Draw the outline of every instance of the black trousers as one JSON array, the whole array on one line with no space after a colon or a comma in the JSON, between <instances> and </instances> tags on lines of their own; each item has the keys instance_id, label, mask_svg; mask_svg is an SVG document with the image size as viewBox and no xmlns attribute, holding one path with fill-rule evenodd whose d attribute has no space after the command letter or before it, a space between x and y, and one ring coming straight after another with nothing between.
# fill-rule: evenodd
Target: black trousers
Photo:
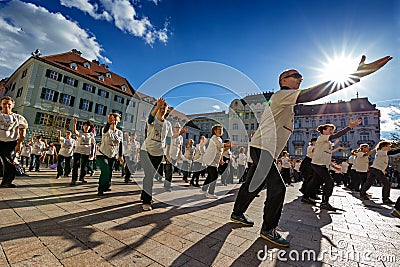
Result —
<instances>
[{"instance_id":1,"label":"black trousers","mask_svg":"<svg viewBox=\"0 0 400 267\"><path fill-rule=\"evenodd\" d=\"M78 169L80 166L80 177L79 175L80 180L84 179L84 178L86 174L86 170L89 160L89 155L86 155L78 153L74 153L73 156L73 164L72 177L72 181L77 181L78 175Z\"/></svg>"},{"instance_id":2,"label":"black trousers","mask_svg":"<svg viewBox=\"0 0 400 267\"><path fill-rule=\"evenodd\" d=\"M396 210L400 211L400 196L399 196L395 204L395 208Z\"/></svg>"},{"instance_id":3,"label":"black trousers","mask_svg":"<svg viewBox=\"0 0 400 267\"><path fill-rule=\"evenodd\" d=\"M272 155L268 151L257 148L250 147L250 155L253 162L249 170L245 181L240 187L234 206L233 213L237 215L244 214L253 200L262 190L265 186L267 189L267 195L264 204L264 209L262 229L267 231L276 228L278 225L282 212L286 188L285 184L275 163Z\"/></svg>"},{"instance_id":4,"label":"black trousers","mask_svg":"<svg viewBox=\"0 0 400 267\"><path fill-rule=\"evenodd\" d=\"M382 185L382 199L388 199L390 196L390 183L388 179L381 170L371 167L370 169L370 173L368 177L362 187L360 192L361 196L365 196L366 195L366 191L372 186L376 178Z\"/></svg>"},{"instance_id":5,"label":"black trousers","mask_svg":"<svg viewBox=\"0 0 400 267\"><path fill-rule=\"evenodd\" d=\"M203 184L202 189L203 191L207 191L208 189L208 193L213 195L215 191L216 182L218 178L218 168L213 166L208 166L207 169L207 177Z\"/></svg>"},{"instance_id":6,"label":"black trousers","mask_svg":"<svg viewBox=\"0 0 400 267\"><path fill-rule=\"evenodd\" d=\"M366 181L367 179L367 172L360 172L354 171L352 178L354 182L353 183L353 188L351 188L357 192L360 192L361 190L361 188Z\"/></svg>"},{"instance_id":7,"label":"black trousers","mask_svg":"<svg viewBox=\"0 0 400 267\"><path fill-rule=\"evenodd\" d=\"M23 168L24 162L25 160L25 165L28 169L29 165L29 157L25 156L21 156L20 159L20 163Z\"/></svg>"},{"instance_id":8,"label":"black trousers","mask_svg":"<svg viewBox=\"0 0 400 267\"><path fill-rule=\"evenodd\" d=\"M14 165L13 164L13 153L17 143L17 141L10 141L8 142L0 141L0 157L1 163L3 167L2 169L3 171L2 175L3 177L1 184L3 185L10 184L12 183L16 176L16 170Z\"/></svg>"},{"instance_id":9,"label":"black trousers","mask_svg":"<svg viewBox=\"0 0 400 267\"><path fill-rule=\"evenodd\" d=\"M291 168L282 168L281 175L282 173L282 177L284 181L284 182L290 185L291 184L290 169Z\"/></svg>"},{"instance_id":10,"label":"black trousers","mask_svg":"<svg viewBox=\"0 0 400 267\"><path fill-rule=\"evenodd\" d=\"M158 168L161 163L163 156L153 156L146 151L142 150L140 152L140 156L145 175L143 181L143 189L141 193L141 199L144 205L145 204L151 204L152 196L153 179L157 172Z\"/></svg>"},{"instance_id":11,"label":"black trousers","mask_svg":"<svg viewBox=\"0 0 400 267\"><path fill-rule=\"evenodd\" d=\"M323 184L323 202L328 202L330 196L332 195L334 186L334 182L331 176L327 167L314 164L310 164L313 170L313 176L308 185L306 189L305 197L311 197L315 195L315 192L317 188L318 188L320 184Z\"/></svg>"},{"instance_id":12,"label":"black trousers","mask_svg":"<svg viewBox=\"0 0 400 267\"><path fill-rule=\"evenodd\" d=\"M193 162L192 167L193 175L192 173L192 178L190 182L192 184L198 185L199 181L200 174L202 169L202 163L200 162Z\"/></svg>"},{"instance_id":13,"label":"black trousers","mask_svg":"<svg viewBox=\"0 0 400 267\"><path fill-rule=\"evenodd\" d=\"M62 155L59 154L58 156L57 165L57 176L62 176L64 171L64 176L68 176L70 174L71 170L71 160L72 156L66 157ZM63 166L63 162L64 164L64 169Z\"/></svg>"}]
</instances>

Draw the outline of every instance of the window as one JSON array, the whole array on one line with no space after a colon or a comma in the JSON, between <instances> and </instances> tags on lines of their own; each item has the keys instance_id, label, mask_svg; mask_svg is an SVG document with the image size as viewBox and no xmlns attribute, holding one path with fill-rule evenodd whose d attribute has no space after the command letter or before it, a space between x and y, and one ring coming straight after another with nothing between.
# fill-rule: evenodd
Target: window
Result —
<instances>
[{"instance_id":1,"label":"window","mask_svg":"<svg viewBox=\"0 0 400 267\"><path fill-rule=\"evenodd\" d=\"M95 93L96 89L96 87L92 85L84 83L82 88L83 90L91 93Z\"/></svg>"},{"instance_id":2,"label":"window","mask_svg":"<svg viewBox=\"0 0 400 267\"><path fill-rule=\"evenodd\" d=\"M369 133L360 133L360 140L363 141L369 141Z\"/></svg>"},{"instance_id":3,"label":"window","mask_svg":"<svg viewBox=\"0 0 400 267\"><path fill-rule=\"evenodd\" d=\"M245 129L248 130L249 130L249 124L245 124Z\"/></svg>"},{"instance_id":4,"label":"window","mask_svg":"<svg viewBox=\"0 0 400 267\"><path fill-rule=\"evenodd\" d=\"M312 120L311 123L312 124L311 127L315 128L316 126L316 121L314 120Z\"/></svg>"},{"instance_id":5,"label":"window","mask_svg":"<svg viewBox=\"0 0 400 267\"><path fill-rule=\"evenodd\" d=\"M112 109L112 113L117 113L121 115L122 115L122 111L116 110L117 109Z\"/></svg>"},{"instance_id":6,"label":"window","mask_svg":"<svg viewBox=\"0 0 400 267\"><path fill-rule=\"evenodd\" d=\"M341 135L340 140L343 142L347 142L347 134L346 134L342 136Z\"/></svg>"},{"instance_id":7,"label":"window","mask_svg":"<svg viewBox=\"0 0 400 267\"><path fill-rule=\"evenodd\" d=\"M22 87L18 89L17 93L16 98L21 97L23 89L23 87Z\"/></svg>"},{"instance_id":8,"label":"window","mask_svg":"<svg viewBox=\"0 0 400 267\"><path fill-rule=\"evenodd\" d=\"M144 133L146 128L146 122L142 122L140 128L141 132Z\"/></svg>"},{"instance_id":9,"label":"window","mask_svg":"<svg viewBox=\"0 0 400 267\"><path fill-rule=\"evenodd\" d=\"M106 115L107 107L103 105L99 104L96 104L95 109L95 111L93 112L97 113L95 114Z\"/></svg>"},{"instance_id":10,"label":"window","mask_svg":"<svg viewBox=\"0 0 400 267\"><path fill-rule=\"evenodd\" d=\"M104 82L104 77L105 76L101 75L97 78L101 81Z\"/></svg>"},{"instance_id":11,"label":"window","mask_svg":"<svg viewBox=\"0 0 400 267\"><path fill-rule=\"evenodd\" d=\"M133 123L134 117L132 114L126 114L125 117L125 121L128 122Z\"/></svg>"},{"instance_id":12,"label":"window","mask_svg":"<svg viewBox=\"0 0 400 267\"><path fill-rule=\"evenodd\" d=\"M302 156L303 151L302 147L297 147L295 150L295 155L298 156Z\"/></svg>"},{"instance_id":13,"label":"window","mask_svg":"<svg viewBox=\"0 0 400 267\"><path fill-rule=\"evenodd\" d=\"M84 62L84 64L83 64L85 68L90 69L90 63L88 62Z\"/></svg>"},{"instance_id":14,"label":"window","mask_svg":"<svg viewBox=\"0 0 400 267\"><path fill-rule=\"evenodd\" d=\"M60 103L67 106L72 106L70 107L74 106L74 99L76 98L70 95L61 93L60 96L59 103Z\"/></svg>"},{"instance_id":15,"label":"window","mask_svg":"<svg viewBox=\"0 0 400 267\"><path fill-rule=\"evenodd\" d=\"M234 142L237 142L238 140L238 135L232 135L232 138Z\"/></svg>"},{"instance_id":16,"label":"window","mask_svg":"<svg viewBox=\"0 0 400 267\"><path fill-rule=\"evenodd\" d=\"M27 70L29 69L25 69L22 73L21 79L25 77L27 74Z\"/></svg>"},{"instance_id":17,"label":"window","mask_svg":"<svg viewBox=\"0 0 400 267\"><path fill-rule=\"evenodd\" d=\"M81 99L80 102L79 109L86 111L92 112L92 108L93 102L86 99Z\"/></svg>"},{"instance_id":18,"label":"window","mask_svg":"<svg viewBox=\"0 0 400 267\"><path fill-rule=\"evenodd\" d=\"M330 124L331 123L330 119L326 119L326 124Z\"/></svg>"},{"instance_id":19,"label":"window","mask_svg":"<svg viewBox=\"0 0 400 267\"><path fill-rule=\"evenodd\" d=\"M238 123L233 123L233 130L238 130Z\"/></svg>"},{"instance_id":20,"label":"window","mask_svg":"<svg viewBox=\"0 0 400 267\"><path fill-rule=\"evenodd\" d=\"M368 125L368 117L364 117L364 120L363 125Z\"/></svg>"},{"instance_id":21,"label":"window","mask_svg":"<svg viewBox=\"0 0 400 267\"><path fill-rule=\"evenodd\" d=\"M107 78L111 78L111 73L107 72L106 75Z\"/></svg>"},{"instance_id":22,"label":"window","mask_svg":"<svg viewBox=\"0 0 400 267\"><path fill-rule=\"evenodd\" d=\"M343 117L340 122L341 126L344 127L346 126L346 121Z\"/></svg>"},{"instance_id":23,"label":"window","mask_svg":"<svg viewBox=\"0 0 400 267\"><path fill-rule=\"evenodd\" d=\"M61 81L62 79L62 75L58 73L55 71L48 69L47 68L45 76L49 78L54 80Z\"/></svg>"},{"instance_id":24,"label":"window","mask_svg":"<svg viewBox=\"0 0 400 267\"><path fill-rule=\"evenodd\" d=\"M73 78L66 76L65 75L63 81L66 85L67 84L71 86L77 87L78 83L78 81Z\"/></svg>"},{"instance_id":25,"label":"window","mask_svg":"<svg viewBox=\"0 0 400 267\"><path fill-rule=\"evenodd\" d=\"M245 119L249 119L249 113L245 113Z\"/></svg>"},{"instance_id":26,"label":"window","mask_svg":"<svg viewBox=\"0 0 400 267\"><path fill-rule=\"evenodd\" d=\"M49 114L46 114L39 112L36 113L35 122L33 123L43 125L52 125L53 120L53 116Z\"/></svg>"},{"instance_id":27,"label":"window","mask_svg":"<svg viewBox=\"0 0 400 267\"><path fill-rule=\"evenodd\" d=\"M123 91L126 91L126 85L122 85L121 88Z\"/></svg>"},{"instance_id":28,"label":"window","mask_svg":"<svg viewBox=\"0 0 400 267\"><path fill-rule=\"evenodd\" d=\"M58 95L59 93L53 90L46 88L42 88L42 90L40 98L46 100L56 102L58 98Z\"/></svg>"},{"instance_id":29,"label":"window","mask_svg":"<svg viewBox=\"0 0 400 267\"><path fill-rule=\"evenodd\" d=\"M297 141L302 141L303 140L302 137L302 133L296 132L298 133L294 133L294 140Z\"/></svg>"},{"instance_id":30,"label":"window","mask_svg":"<svg viewBox=\"0 0 400 267\"><path fill-rule=\"evenodd\" d=\"M143 110L142 115L142 117L143 119L147 118L149 112L147 110Z\"/></svg>"},{"instance_id":31,"label":"window","mask_svg":"<svg viewBox=\"0 0 400 267\"><path fill-rule=\"evenodd\" d=\"M12 84L11 91L15 91L14 90L16 86L16 83L15 82Z\"/></svg>"},{"instance_id":32,"label":"window","mask_svg":"<svg viewBox=\"0 0 400 267\"><path fill-rule=\"evenodd\" d=\"M109 96L109 92L106 91L101 89L98 89L98 95L102 97L108 98Z\"/></svg>"},{"instance_id":33,"label":"window","mask_svg":"<svg viewBox=\"0 0 400 267\"><path fill-rule=\"evenodd\" d=\"M124 101L124 98L120 96L116 95L114 97L114 101L119 102L117 103L122 103L123 105Z\"/></svg>"},{"instance_id":34,"label":"window","mask_svg":"<svg viewBox=\"0 0 400 267\"><path fill-rule=\"evenodd\" d=\"M250 126L250 130L254 130L255 128L255 124L253 122Z\"/></svg>"},{"instance_id":35,"label":"window","mask_svg":"<svg viewBox=\"0 0 400 267\"><path fill-rule=\"evenodd\" d=\"M78 67L76 63L71 63L70 66L71 69L76 70L77 70Z\"/></svg>"}]
</instances>

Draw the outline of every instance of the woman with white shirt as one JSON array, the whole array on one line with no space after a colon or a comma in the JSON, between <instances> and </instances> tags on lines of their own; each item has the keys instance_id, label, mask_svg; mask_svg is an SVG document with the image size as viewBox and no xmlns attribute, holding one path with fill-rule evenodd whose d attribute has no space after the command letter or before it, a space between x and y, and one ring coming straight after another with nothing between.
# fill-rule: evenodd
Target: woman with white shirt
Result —
<instances>
[{"instance_id":1,"label":"woman with white shirt","mask_svg":"<svg viewBox=\"0 0 400 267\"><path fill-rule=\"evenodd\" d=\"M125 133L125 141L123 142L124 146L124 150L125 168L124 166L125 171L125 175L124 182L128 183L132 181L130 178L133 173L135 173L137 164L138 164L139 160L140 145L138 141L136 139L136 134L131 134L133 135L129 136L129 133Z\"/></svg>"},{"instance_id":2,"label":"woman with white shirt","mask_svg":"<svg viewBox=\"0 0 400 267\"><path fill-rule=\"evenodd\" d=\"M385 172L388 165L389 160L389 156L399 154L400 152L400 148L395 149L391 149L391 142L387 141L382 141L377 144L375 158L372 165L371 164L370 173L366 181L361 189L360 196L363 199L370 199L366 192L372 185L376 178L382 185L382 202L385 204L395 204L390 198L390 182L386 176L385 177Z\"/></svg>"},{"instance_id":3,"label":"woman with white shirt","mask_svg":"<svg viewBox=\"0 0 400 267\"><path fill-rule=\"evenodd\" d=\"M283 155L281 159L282 161L282 168L281 172L283 180L285 181L286 185L287 186L291 185L291 177L290 173L291 169L291 164L289 156L289 154L287 151L283 151L282 153Z\"/></svg>"},{"instance_id":4,"label":"woman with white shirt","mask_svg":"<svg viewBox=\"0 0 400 267\"><path fill-rule=\"evenodd\" d=\"M35 171L38 172L40 171L40 159L46 147L46 143L42 141L42 135L37 136L35 140L34 141L35 134L36 133L32 132L31 137L32 150L30 168L29 166L29 171L32 171L35 166Z\"/></svg>"},{"instance_id":5,"label":"woman with white shirt","mask_svg":"<svg viewBox=\"0 0 400 267\"><path fill-rule=\"evenodd\" d=\"M66 177L70 174L71 170L71 161L73 154L73 150L76 143L75 138L74 140L71 136L71 131L67 130L66 129L66 134L65 138L61 136L61 130L58 130L58 140L61 146L59 152L58 151L57 168L57 174L56 179L59 179L63 174L64 173L65 178ZM64 164L64 169L63 166L63 162Z\"/></svg>"},{"instance_id":6,"label":"woman with white shirt","mask_svg":"<svg viewBox=\"0 0 400 267\"><path fill-rule=\"evenodd\" d=\"M22 148L20 154L20 163L23 168L23 165L25 160L25 164L28 169L29 163L29 159L31 156L32 150L32 146L31 146L29 141L25 143L25 144Z\"/></svg>"},{"instance_id":7,"label":"woman with white shirt","mask_svg":"<svg viewBox=\"0 0 400 267\"><path fill-rule=\"evenodd\" d=\"M76 181L78 180L78 168L80 168L80 173L79 180L83 183L88 183L84 178L86 174L86 170L90 155L93 153L95 140L92 131L94 127L90 121L84 122L82 126L82 132L79 132L76 127L77 119L73 117L73 131L77 137L77 141L75 149L73 155L73 161L72 180L70 184L71 186L76 185Z\"/></svg>"},{"instance_id":8,"label":"woman with white shirt","mask_svg":"<svg viewBox=\"0 0 400 267\"><path fill-rule=\"evenodd\" d=\"M195 154L193 160L193 171L192 178L189 184L196 187L200 187L199 182L200 173L203 168L203 157L205 153L207 140L204 136L200 136L200 139L198 144L196 145L195 150Z\"/></svg>"},{"instance_id":9,"label":"woman with white shirt","mask_svg":"<svg viewBox=\"0 0 400 267\"><path fill-rule=\"evenodd\" d=\"M367 144L361 144L358 150L357 151L353 167L354 167L355 171L354 175L353 176L354 181L352 189L356 191L356 192L360 192L361 188L367 179L367 175L369 168L369 156L375 152L376 151L375 149L371 150L369 150L369 145Z\"/></svg>"},{"instance_id":10,"label":"woman with white shirt","mask_svg":"<svg viewBox=\"0 0 400 267\"><path fill-rule=\"evenodd\" d=\"M189 182L188 179L189 175L190 177L191 167L195 151L195 147L193 145L194 142L193 139L189 139L185 147L185 151L184 153L182 169L183 171L183 179L185 182Z\"/></svg>"},{"instance_id":11,"label":"woman with white shirt","mask_svg":"<svg viewBox=\"0 0 400 267\"><path fill-rule=\"evenodd\" d=\"M97 151L96 161L101 171L99 178L98 193L99 197L105 194L103 193L110 190L112 173L115 162L117 158L122 164L123 160L122 156L123 154L123 135L122 131L116 128L117 123L120 122L120 114L116 113L112 113L108 115L108 119L106 124L102 130L102 140L100 145Z\"/></svg>"},{"instance_id":12,"label":"woman with white shirt","mask_svg":"<svg viewBox=\"0 0 400 267\"><path fill-rule=\"evenodd\" d=\"M245 179L245 172L247 161L247 157L245 153L245 149L244 147L240 147L239 152L239 154L237 158L237 178L239 179L239 183L243 182Z\"/></svg>"},{"instance_id":13,"label":"woman with white shirt","mask_svg":"<svg viewBox=\"0 0 400 267\"><path fill-rule=\"evenodd\" d=\"M57 156L57 152L53 142L50 142L45 153L46 159L45 157L46 163L46 167L48 168L50 164L51 165L55 163L55 159Z\"/></svg>"}]
</instances>

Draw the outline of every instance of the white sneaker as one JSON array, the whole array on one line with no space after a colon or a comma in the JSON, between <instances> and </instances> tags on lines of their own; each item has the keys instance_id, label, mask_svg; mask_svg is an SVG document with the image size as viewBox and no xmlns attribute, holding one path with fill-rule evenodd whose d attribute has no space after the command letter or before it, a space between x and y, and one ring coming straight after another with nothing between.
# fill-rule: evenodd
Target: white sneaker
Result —
<instances>
[{"instance_id":1,"label":"white sneaker","mask_svg":"<svg viewBox=\"0 0 400 267\"><path fill-rule=\"evenodd\" d=\"M219 197L217 195L213 194L206 193L206 197L212 199L219 199Z\"/></svg>"},{"instance_id":2,"label":"white sneaker","mask_svg":"<svg viewBox=\"0 0 400 267\"><path fill-rule=\"evenodd\" d=\"M142 207L144 211L151 211L152 209L151 205L149 204L142 204Z\"/></svg>"}]
</instances>

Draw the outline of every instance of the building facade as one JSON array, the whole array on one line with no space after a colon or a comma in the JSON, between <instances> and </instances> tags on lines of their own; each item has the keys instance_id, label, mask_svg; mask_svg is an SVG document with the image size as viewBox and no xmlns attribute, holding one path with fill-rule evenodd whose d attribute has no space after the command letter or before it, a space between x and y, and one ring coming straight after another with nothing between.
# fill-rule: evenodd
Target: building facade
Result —
<instances>
[{"instance_id":1,"label":"building facade","mask_svg":"<svg viewBox=\"0 0 400 267\"><path fill-rule=\"evenodd\" d=\"M28 59L7 79L5 95L15 98L15 112L21 114L28 120L29 126L28 131L43 135L47 139L56 139L57 130L72 129L72 118L78 118L78 129L87 119L95 125L97 134L107 121L107 115L112 112L120 113L122 120L118 127L125 132L134 132L136 128L136 118L139 99L134 99L134 89L126 79L110 71L107 66L94 60L90 61L82 57L80 52L74 49L72 51L65 53L48 56L33 55Z\"/></svg>"}]
</instances>

